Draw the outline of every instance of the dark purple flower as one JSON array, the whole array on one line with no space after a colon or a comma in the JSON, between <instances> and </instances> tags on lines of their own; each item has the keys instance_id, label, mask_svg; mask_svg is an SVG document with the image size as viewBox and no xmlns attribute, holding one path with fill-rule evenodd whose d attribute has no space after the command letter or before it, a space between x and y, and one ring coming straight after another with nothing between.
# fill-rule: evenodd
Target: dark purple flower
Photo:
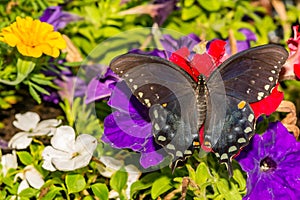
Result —
<instances>
[{"instance_id":1,"label":"dark purple flower","mask_svg":"<svg viewBox=\"0 0 300 200\"><path fill-rule=\"evenodd\" d=\"M178 0L156 0L152 3L157 6L153 8L156 8L151 12L153 12L151 16L153 17L155 22L160 26L164 23L167 18L174 10L178 10L179 9L176 4L178 3Z\"/></svg>"},{"instance_id":2,"label":"dark purple flower","mask_svg":"<svg viewBox=\"0 0 300 200\"><path fill-rule=\"evenodd\" d=\"M239 29L239 32L243 33L245 35L246 39L241 41L239 39L236 44L237 46L237 52L239 52L247 49L251 47L250 41L256 41L257 39L255 33L254 33L250 30L246 28L241 28L243 29ZM225 47L226 48L226 52L228 55L232 55L230 46L229 41L230 40L226 40L227 44Z\"/></svg>"},{"instance_id":3,"label":"dark purple flower","mask_svg":"<svg viewBox=\"0 0 300 200\"><path fill-rule=\"evenodd\" d=\"M261 136L256 134L252 139L250 144L244 149L236 159L238 160L243 170L247 172L248 177L247 184L247 194L243 199L251 200L262 199L300 199L300 143L296 141L293 135L289 133L287 129L279 122L270 124L266 132Z\"/></svg>"},{"instance_id":4,"label":"dark purple flower","mask_svg":"<svg viewBox=\"0 0 300 200\"><path fill-rule=\"evenodd\" d=\"M133 96L131 92L127 86L124 82L120 82L116 86L108 103L112 108L117 109L113 113L107 116L104 121L104 133L102 137L102 141L109 143L112 147L117 148L127 148L137 152L141 152L140 164L145 168L157 165L164 159L163 155L159 154L156 150L160 148L155 143L154 139L152 135L152 129L149 117L148 116L148 110Z\"/></svg>"},{"instance_id":5,"label":"dark purple flower","mask_svg":"<svg viewBox=\"0 0 300 200\"><path fill-rule=\"evenodd\" d=\"M106 72L101 74L101 73L93 78L92 79L89 83L87 87L86 96L86 101L85 101L87 104L95 101L104 99L109 97L115 85L120 79L110 68L106 67L105 68ZM103 66L101 69L103 70Z\"/></svg>"},{"instance_id":6,"label":"dark purple flower","mask_svg":"<svg viewBox=\"0 0 300 200\"><path fill-rule=\"evenodd\" d=\"M54 30L62 29L69 23L75 21L81 20L82 18L74 14L69 13L64 11L62 11L62 7L58 6L51 6L46 9L40 19L42 22L46 22L54 26Z\"/></svg>"}]
</instances>

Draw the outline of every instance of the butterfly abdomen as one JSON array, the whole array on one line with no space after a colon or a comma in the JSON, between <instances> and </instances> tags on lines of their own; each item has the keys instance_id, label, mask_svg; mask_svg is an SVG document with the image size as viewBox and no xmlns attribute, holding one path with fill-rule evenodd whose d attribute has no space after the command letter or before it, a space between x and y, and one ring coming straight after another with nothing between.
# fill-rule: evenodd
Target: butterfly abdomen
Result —
<instances>
[{"instance_id":1,"label":"butterfly abdomen","mask_svg":"<svg viewBox=\"0 0 300 200\"><path fill-rule=\"evenodd\" d=\"M199 129L204 122L206 117L207 107L208 106L207 104L209 96L209 92L207 87L206 82L204 75L200 75L198 78L198 84L196 90L197 96L196 94L197 102L197 110L199 118L198 119L198 127Z\"/></svg>"}]
</instances>

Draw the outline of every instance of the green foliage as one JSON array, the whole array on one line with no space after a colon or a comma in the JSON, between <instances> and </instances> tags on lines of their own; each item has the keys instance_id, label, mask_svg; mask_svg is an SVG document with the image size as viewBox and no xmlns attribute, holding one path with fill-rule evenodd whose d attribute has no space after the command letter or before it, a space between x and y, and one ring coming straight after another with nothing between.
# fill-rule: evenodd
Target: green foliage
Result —
<instances>
[{"instance_id":1,"label":"green foliage","mask_svg":"<svg viewBox=\"0 0 300 200\"><path fill-rule=\"evenodd\" d=\"M85 188L86 184L85 178L82 175L78 174L69 174L65 176L67 177L66 178L65 180L68 191L68 194L72 193L76 193L81 191Z\"/></svg>"},{"instance_id":2,"label":"green foliage","mask_svg":"<svg viewBox=\"0 0 300 200\"><path fill-rule=\"evenodd\" d=\"M69 37L79 51L81 56L97 64L101 59L101 64L108 65L112 58L133 48L144 48L145 40L150 34L154 39L145 47L159 46L159 37L150 28L148 32L135 30L141 27L153 27L153 18L147 14L134 13L123 16L122 12L141 5L148 5L150 1L142 0L134 0L124 4L120 4L121 0L80 1L48 0L30 1L26 0L10 1L0 2L0 29L14 22L17 16L39 18L47 7L61 5L64 11L81 16L81 20L69 23L66 28L58 31ZM0 199L41 199L45 200L58 199L108 199L112 190L116 191L121 199L127 199L126 193L128 177L128 173L122 168L114 173L110 178L104 177L100 174L98 168L106 168L97 161L92 161L87 167L69 172L56 171L52 172L43 169L42 153L44 148L44 143L49 143L49 137L45 137L40 140L35 139L27 150L17 150L18 162L18 169L8 169L6 176L0 171ZM286 8L287 20L277 16L270 16L263 7L252 5L252 1L246 0L222 0L218 1L198 0L183 0L178 3L180 9L173 11L161 27L178 31L178 35L193 33L208 41L215 38L224 39L231 37L236 40L244 40L245 36L237 30L247 28L254 32L258 40L253 45L269 43L268 35L281 27L299 23L300 19L299 8L288 4ZM195 153L184 167L176 169L173 175L168 167L143 174L140 179L131 185L130 195L131 199L162 199L168 196L178 200L184 191L182 186L186 187L186 199L241 199L246 192L246 175L234 160L234 176L229 179L225 166L219 165L217 159L211 154L201 158ZM62 69L68 68L75 75L82 62L63 62L66 58L65 53L55 59L45 56L35 59L28 59L18 53L16 49L0 42L0 109L8 109L21 100L26 101L21 92L29 93L37 103L43 103L41 95L49 95L49 88L56 90L61 89L53 82L58 76L49 76L42 72L49 71L60 74ZM103 120L111 111L106 101L97 102L93 105L86 105L84 97L75 98L70 103L66 98L60 102L65 119L64 124L68 124L74 127L77 134L90 134L99 139L103 133ZM16 174L22 173L27 165L32 165L43 176L45 183L41 189L27 188L18 194L18 188L21 182L21 178L15 179ZM300 107L300 86L299 81L286 81L283 89L285 93L285 99L297 102L295 106ZM268 117L263 116L263 120L257 124L257 133L264 132L269 123L281 118L280 114L276 113ZM284 28L282 44L290 37L290 32ZM102 146L98 145L95 159L103 154ZM119 47L117 48L102 48L104 47Z\"/></svg>"},{"instance_id":3,"label":"green foliage","mask_svg":"<svg viewBox=\"0 0 300 200\"><path fill-rule=\"evenodd\" d=\"M102 183L96 183L95 185L94 183L91 187L92 191L93 191L94 195L100 199L106 200L107 198L108 200L109 191L106 185Z\"/></svg>"}]
</instances>

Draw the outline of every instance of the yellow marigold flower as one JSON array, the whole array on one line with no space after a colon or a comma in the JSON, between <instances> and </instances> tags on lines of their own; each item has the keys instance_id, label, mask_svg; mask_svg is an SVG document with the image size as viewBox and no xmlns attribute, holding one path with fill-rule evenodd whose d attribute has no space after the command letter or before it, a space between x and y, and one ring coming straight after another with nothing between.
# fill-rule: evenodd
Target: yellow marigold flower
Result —
<instances>
[{"instance_id":1,"label":"yellow marigold flower","mask_svg":"<svg viewBox=\"0 0 300 200\"><path fill-rule=\"evenodd\" d=\"M0 41L2 41L13 47L17 47L18 51L23 55L37 58L41 56L43 53L50 56L54 57L58 57L60 53L60 49L66 49L66 42L60 33L55 31L53 26L47 23L43 22L39 20L34 20L30 17L23 18L17 17L15 22L10 25L10 26L3 28L0 34Z\"/></svg>"}]
</instances>

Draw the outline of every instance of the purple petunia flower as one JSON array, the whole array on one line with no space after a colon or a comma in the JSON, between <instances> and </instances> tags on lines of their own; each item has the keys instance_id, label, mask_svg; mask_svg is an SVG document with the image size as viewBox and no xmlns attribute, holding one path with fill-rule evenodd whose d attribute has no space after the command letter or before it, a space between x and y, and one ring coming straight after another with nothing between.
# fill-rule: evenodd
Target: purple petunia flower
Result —
<instances>
[{"instance_id":1,"label":"purple petunia flower","mask_svg":"<svg viewBox=\"0 0 300 200\"><path fill-rule=\"evenodd\" d=\"M157 151L160 147L156 144L152 135L152 126L149 119L148 115L148 111L132 94L130 90L124 82L120 82L116 86L108 103L112 108L117 109L113 113L107 116L104 121L104 133L102 139L105 142L111 144L112 147L117 148L128 148L141 153L140 164L145 168L157 165L164 159L163 155L159 154Z\"/></svg>"},{"instance_id":2,"label":"purple petunia flower","mask_svg":"<svg viewBox=\"0 0 300 200\"><path fill-rule=\"evenodd\" d=\"M99 67L99 70L104 72L106 73L101 73L93 78L92 78L87 87L86 96L86 104L99 100L105 99L109 97L115 85L120 79L111 69L106 66L107 67Z\"/></svg>"},{"instance_id":3,"label":"purple petunia flower","mask_svg":"<svg viewBox=\"0 0 300 200\"><path fill-rule=\"evenodd\" d=\"M287 129L283 126L281 122L274 123L271 123L266 131L262 136L256 135L253 137L250 143L240 154L236 159L241 165L243 170L247 172L248 177L247 184L247 194L243 199L251 200L262 199L300 199L300 143L296 141L293 135L289 133Z\"/></svg>"},{"instance_id":4,"label":"purple petunia flower","mask_svg":"<svg viewBox=\"0 0 300 200\"><path fill-rule=\"evenodd\" d=\"M46 22L54 26L54 30L63 29L67 24L71 22L80 20L82 19L81 17L74 14L69 13L64 11L62 11L62 7L58 6L51 6L46 9L40 19L42 22Z\"/></svg>"}]
</instances>

